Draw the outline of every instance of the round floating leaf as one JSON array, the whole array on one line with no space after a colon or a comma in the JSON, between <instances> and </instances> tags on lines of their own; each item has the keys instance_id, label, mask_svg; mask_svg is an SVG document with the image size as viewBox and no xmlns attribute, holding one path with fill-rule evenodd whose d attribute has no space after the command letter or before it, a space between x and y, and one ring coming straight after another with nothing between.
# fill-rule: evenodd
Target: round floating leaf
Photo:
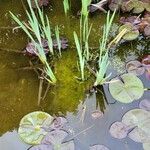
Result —
<instances>
[{"instance_id":1,"label":"round floating leaf","mask_svg":"<svg viewBox=\"0 0 150 150\"><path fill-rule=\"evenodd\" d=\"M127 31L125 35L123 37L124 40L129 41L135 40L139 35L139 31L130 23L127 23L123 25L119 28L119 32L120 32L124 29L128 30Z\"/></svg>"},{"instance_id":2,"label":"round floating leaf","mask_svg":"<svg viewBox=\"0 0 150 150\"><path fill-rule=\"evenodd\" d=\"M92 145L94 146L90 146L90 150L108 150L110 149L103 145Z\"/></svg>"},{"instance_id":3,"label":"round floating leaf","mask_svg":"<svg viewBox=\"0 0 150 150\"><path fill-rule=\"evenodd\" d=\"M146 150L150 150L150 142L148 143L143 143L143 149Z\"/></svg>"},{"instance_id":4,"label":"round floating leaf","mask_svg":"<svg viewBox=\"0 0 150 150\"><path fill-rule=\"evenodd\" d=\"M123 12L130 12L134 7L134 1L128 1L126 2L122 2L122 4L121 8Z\"/></svg>"},{"instance_id":5,"label":"round floating leaf","mask_svg":"<svg viewBox=\"0 0 150 150\"><path fill-rule=\"evenodd\" d=\"M52 146L50 145L36 145L38 146L34 146L29 149L30 150L54 150Z\"/></svg>"},{"instance_id":6,"label":"round floating leaf","mask_svg":"<svg viewBox=\"0 0 150 150\"><path fill-rule=\"evenodd\" d=\"M140 1L136 1L136 3L135 1L133 5L134 5L133 13L134 13L138 14L143 12L145 10L144 3Z\"/></svg>"},{"instance_id":7,"label":"round floating leaf","mask_svg":"<svg viewBox=\"0 0 150 150\"><path fill-rule=\"evenodd\" d=\"M122 139L126 137L128 133L128 129L129 130L127 126L123 123L121 122L114 122L111 126L109 131L112 137L119 139Z\"/></svg>"},{"instance_id":8,"label":"round floating leaf","mask_svg":"<svg viewBox=\"0 0 150 150\"><path fill-rule=\"evenodd\" d=\"M103 112L102 112L98 110L94 111L93 111L91 115L93 119L94 118L95 119L103 117Z\"/></svg>"},{"instance_id":9,"label":"round floating leaf","mask_svg":"<svg viewBox=\"0 0 150 150\"><path fill-rule=\"evenodd\" d=\"M137 127L135 128L128 134L129 138L136 142L145 143L150 141L150 138L148 134L141 129Z\"/></svg>"},{"instance_id":10,"label":"round floating leaf","mask_svg":"<svg viewBox=\"0 0 150 150\"><path fill-rule=\"evenodd\" d=\"M147 25L144 29L144 36L145 36L149 37L150 35L150 25Z\"/></svg>"},{"instance_id":11,"label":"round floating leaf","mask_svg":"<svg viewBox=\"0 0 150 150\"><path fill-rule=\"evenodd\" d=\"M122 122L127 125L127 126L132 128L133 127L137 127L135 126L140 127L142 125L143 125L144 122L148 122L146 121L149 120L150 114L149 112L142 109L133 109L131 110L126 113L125 114L122 118Z\"/></svg>"},{"instance_id":12,"label":"round floating leaf","mask_svg":"<svg viewBox=\"0 0 150 150\"><path fill-rule=\"evenodd\" d=\"M143 109L147 111L150 111L150 100L145 99L143 100L139 103L139 108Z\"/></svg>"},{"instance_id":13,"label":"round floating leaf","mask_svg":"<svg viewBox=\"0 0 150 150\"><path fill-rule=\"evenodd\" d=\"M67 123L67 119L63 117L59 117L55 118L51 126L52 129L59 129L63 128L63 126Z\"/></svg>"},{"instance_id":14,"label":"round floating leaf","mask_svg":"<svg viewBox=\"0 0 150 150\"><path fill-rule=\"evenodd\" d=\"M19 126L18 133L22 140L27 143L33 145L40 144L42 140L47 133L47 130L50 126L53 120L53 117L48 114L44 112L38 111L34 112L28 114L22 118Z\"/></svg>"},{"instance_id":15,"label":"round floating leaf","mask_svg":"<svg viewBox=\"0 0 150 150\"><path fill-rule=\"evenodd\" d=\"M144 89L142 81L137 77L134 75L130 73L126 73L128 74L123 74L123 75L112 80L111 79L111 83L109 85L109 90L113 98L123 103L129 103L142 97L143 93L144 93Z\"/></svg>"},{"instance_id":16,"label":"round floating leaf","mask_svg":"<svg viewBox=\"0 0 150 150\"><path fill-rule=\"evenodd\" d=\"M144 74L145 70L145 69L139 61L135 60L136 61L131 61L126 64L126 69L128 73L132 73L138 76L139 75L140 75Z\"/></svg>"},{"instance_id":17,"label":"round floating leaf","mask_svg":"<svg viewBox=\"0 0 150 150\"><path fill-rule=\"evenodd\" d=\"M51 144L55 146L57 146L61 144L63 142L64 138L66 138L68 134L66 131L62 130L54 130L50 132L44 137L43 141L42 139L42 144Z\"/></svg>"}]
</instances>

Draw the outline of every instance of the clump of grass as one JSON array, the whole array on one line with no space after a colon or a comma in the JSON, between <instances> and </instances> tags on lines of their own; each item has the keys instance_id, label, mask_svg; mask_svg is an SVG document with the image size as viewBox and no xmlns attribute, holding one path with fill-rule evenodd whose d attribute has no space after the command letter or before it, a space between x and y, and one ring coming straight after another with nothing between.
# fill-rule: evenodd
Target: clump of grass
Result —
<instances>
[{"instance_id":1,"label":"clump of grass","mask_svg":"<svg viewBox=\"0 0 150 150\"><path fill-rule=\"evenodd\" d=\"M58 46L59 54L61 57L61 43L59 29L58 24L55 28L55 33L56 39Z\"/></svg>"},{"instance_id":2,"label":"clump of grass","mask_svg":"<svg viewBox=\"0 0 150 150\"><path fill-rule=\"evenodd\" d=\"M29 0L27 0L29 6L30 12L26 11L28 19L28 24L19 20L11 11L10 13L11 15L14 20L27 35L30 39L30 40L34 42L35 46L38 49L35 52L38 57L43 64L44 66L44 70L47 77L46 78L50 83L54 84L56 83L56 79L52 71L52 70L47 61L46 55L45 55L42 43L42 38L44 38L48 40L48 45L51 53L53 54L53 47L51 35L51 31L48 17L46 15L45 17L42 11L41 11L38 5L37 0L35 0L36 5L38 9L38 14L40 18L41 24L40 23L37 18L33 9L31 5L31 1ZM46 16L46 20L45 18Z\"/></svg>"},{"instance_id":3,"label":"clump of grass","mask_svg":"<svg viewBox=\"0 0 150 150\"><path fill-rule=\"evenodd\" d=\"M89 42L89 38L92 26L92 24L89 28L89 23L88 19L89 13L88 8L89 4L90 6L91 0L82 0L82 7L80 21L80 40L78 37L76 33L74 31L74 38L76 46L77 52L78 52L80 68L81 76L82 81L86 80L85 79L84 71L85 67L85 63L89 61L90 59Z\"/></svg>"},{"instance_id":4,"label":"clump of grass","mask_svg":"<svg viewBox=\"0 0 150 150\"><path fill-rule=\"evenodd\" d=\"M10 13L15 22L20 26L31 40L31 41L35 41L37 40L40 44L41 42L41 37L47 39L48 41L49 51L50 49L51 54L54 54L53 50L52 35L49 20L47 16L45 15L44 14L39 7L38 4L37 0L35 0L35 2L37 6L38 10L38 14L40 18L41 23L39 22L37 17L31 5L31 1L29 0L27 0L29 7L30 11L29 13L26 9L27 18L28 16L28 21L27 23L20 20L11 12Z\"/></svg>"},{"instance_id":5,"label":"clump of grass","mask_svg":"<svg viewBox=\"0 0 150 150\"><path fill-rule=\"evenodd\" d=\"M67 15L67 14L70 9L69 0L63 0L64 11L66 15Z\"/></svg>"},{"instance_id":6,"label":"clump of grass","mask_svg":"<svg viewBox=\"0 0 150 150\"><path fill-rule=\"evenodd\" d=\"M84 81L85 79L84 71L85 69L85 58L83 54L82 47L80 44L80 41L75 31L74 33L74 38L76 46L79 59L79 63L81 74L81 80Z\"/></svg>"},{"instance_id":7,"label":"clump of grass","mask_svg":"<svg viewBox=\"0 0 150 150\"><path fill-rule=\"evenodd\" d=\"M106 24L105 24L103 28L103 33L101 41L100 39L99 54L98 67L99 69L96 74L96 80L94 84L94 86L100 85L104 84L106 80L107 80L110 75L109 74L106 78L105 76L107 69L109 65L108 53L110 46L108 46L108 42L109 34L113 20L115 15L115 10L112 16L110 18L110 10L107 14Z\"/></svg>"}]
</instances>

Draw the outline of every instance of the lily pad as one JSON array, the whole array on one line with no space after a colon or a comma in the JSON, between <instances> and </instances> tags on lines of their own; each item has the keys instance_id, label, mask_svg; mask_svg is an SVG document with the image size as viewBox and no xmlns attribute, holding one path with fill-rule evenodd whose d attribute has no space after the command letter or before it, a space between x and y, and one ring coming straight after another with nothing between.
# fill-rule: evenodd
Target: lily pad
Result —
<instances>
[{"instance_id":1,"label":"lily pad","mask_svg":"<svg viewBox=\"0 0 150 150\"><path fill-rule=\"evenodd\" d=\"M66 118L62 117L56 117L53 122L51 126L52 129L59 129L63 128L64 125L68 122Z\"/></svg>"},{"instance_id":2,"label":"lily pad","mask_svg":"<svg viewBox=\"0 0 150 150\"><path fill-rule=\"evenodd\" d=\"M121 122L114 122L111 126L109 130L110 133L112 137L119 139L122 139L126 137L129 131L127 130L129 130L128 126Z\"/></svg>"},{"instance_id":3,"label":"lily pad","mask_svg":"<svg viewBox=\"0 0 150 150\"><path fill-rule=\"evenodd\" d=\"M141 13L145 10L144 3L143 2L138 0L139 1L135 1L133 5L134 5L134 7L132 12L137 14Z\"/></svg>"},{"instance_id":4,"label":"lily pad","mask_svg":"<svg viewBox=\"0 0 150 150\"><path fill-rule=\"evenodd\" d=\"M52 146L50 145L36 145L38 146L34 146L29 149L30 150L54 150Z\"/></svg>"},{"instance_id":5,"label":"lily pad","mask_svg":"<svg viewBox=\"0 0 150 150\"><path fill-rule=\"evenodd\" d=\"M33 112L26 115L22 118L19 126L18 133L21 138L24 142L29 144L34 145L40 144L42 140L48 132L47 130L50 126L53 120L53 117L51 116L47 113L40 111L35 111L37 112Z\"/></svg>"},{"instance_id":6,"label":"lily pad","mask_svg":"<svg viewBox=\"0 0 150 150\"><path fill-rule=\"evenodd\" d=\"M142 66L141 62L140 62L136 60L132 61L131 61L126 64L126 69L128 73L132 73L138 76L139 75L140 75L144 74L145 70L146 69Z\"/></svg>"},{"instance_id":7,"label":"lily pad","mask_svg":"<svg viewBox=\"0 0 150 150\"><path fill-rule=\"evenodd\" d=\"M109 148L103 145L92 145L94 146L90 146L90 150L109 150Z\"/></svg>"},{"instance_id":8,"label":"lily pad","mask_svg":"<svg viewBox=\"0 0 150 150\"><path fill-rule=\"evenodd\" d=\"M137 100L142 97L143 93L144 93L144 89L142 81L137 77L134 75L130 73L126 73L128 74L123 74L123 75L114 79L112 79L109 85L109 90L113 98L123 103L130 103L134 101L135 100Z\"/></svg>"},{"instance_id":9,"label":"lily pad","mask_svg":"<svg viewBox=\"0 0 150 150\"><path fill-rule=\"evenodd\" d=\"M139 104L139 108L143 109L147 111L150 111L150 100L146 99L142 100Z\"/></svg>"},{"instance_id":10,"label":"lily pad","mask_svg":"<svg viewBox=\"0 0 150 150\"><path fill-rule=\"evenodd\" d=\"M73 140L57 145L43 144L34 146L29 149L30 150L75 150L75 145Z\"/></svg>"},{"instance_id":11,"label":"lily pad","mask_svg":"<svg viewBox=\"0 0 150 150\"><path fill-rule=\"evenodd\" d=\"M124 29L126 29L127 30L124 36L123 37L124 40L129 41L135 40L139 35L139 32L137 28L130 23L127 23L123 25L119 28L119 33Z\"/></svg>"},{"instance_id":12,"label":"lily pad","mask_svg":"<svg viewBox=\"0 0 150 150\"><path fill-rule=\"evenodd\" d=\"M150 142L148 143L143 143L143 149L146 150L150 150Z\"/></svg>"},{"instance_id":13,"label":"lily pad","mask_svg":"<svg viewBox=\"0 0 150 150\"><path fill-rule=\"evenodd\" d=\"M148 119L149 121L150 113L148 111L141 109L133 109L131 110L126 113L125 114L122 118L122 122L128 126L132 128L132 127L136 127L136 126L141 128L142 130L143 128L144 121L146 124Z\"/></svg>"},{"instance_id":14,"label":"lily pad","mask_svg":"<svg viewBox=\"0 0 150 150\"><path fill-rule=\"evenodd\" d=\"M103 117L104 114L102 114L104 113L98 110L94 111L93 111L91 115L93 117L91 118L97 119Z\"/></svg>"},{"instance_id":15,"label":"lily pad","mask_svg":"<svg viewBox=\"0 0 150 150\"><path fill-rule=\"evenodd\" d=\"M150 140L150 136L140 128L137 127L133 129L128 135L129 138L136 142L145 143L149 142Z\"/></svg>"},{"instance_id":16,"label":"lily pad","mask_svg":"<svg viewBox=\"0 0 150 150\"><path fill-rule=\"evenodd\" d=\"M60 145L67 136L68 134L66 131L62 130L56 130L49 132L44 138L42 141L42 144L49 144L56 145Z\"/></svg>"},{"instance_id":17,"label":"lily pad","mask_svg":"<svg viewBox=\"0 0 150 150\"><path fill-rule=\"evenodd\" d=\"M60 150L75 150L75 145L73 140L66 142L61 144L61 146Z\"/></svg>"},{"instance_id":18,"label":"lily pad","mask_svg":"<svg viewBox=\"0 0 150 150\"><path fill-rule=\"evenodd\" d=\"M26 50L27 54L35 56L37 56L38 51L36 47L34 42L29 42L31 43L28 43L25 50ZM42 44L45 54L48 54L49 50L48 48L48 44L46 39L42 39Z\"/></svg>"}]
</instances>

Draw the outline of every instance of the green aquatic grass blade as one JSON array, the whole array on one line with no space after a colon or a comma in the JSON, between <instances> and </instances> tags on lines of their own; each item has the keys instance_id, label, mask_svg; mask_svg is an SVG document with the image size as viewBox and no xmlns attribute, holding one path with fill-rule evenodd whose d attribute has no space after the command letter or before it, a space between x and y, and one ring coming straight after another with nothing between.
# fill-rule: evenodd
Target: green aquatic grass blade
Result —
<instances>
[{"instance_id":1,"label":"green aquatic grass blade","mask_svg":"<svg viewBox=\"0 0 150 150\"><path fill-rule=\"evenodd\" d=\"M58 48L60 56L61 56L61 43L59 29L58 24L55 28L55 34L58 46Z\"/></svg>"},{"instance_id":2,"label":"green aquatic grass blade","mask_svg":"<svg viewBox=\"0 0 150 150\"><path fill-rule=\"evenodd\" d=\"M19 25L28 36L33 42L34 40L34 39L24 24L11 12L10 11L11 16L15 22Z\"/></svg>"},{"instance_id":3,"label":"green aquatic grass blade","mask_svg":"<svg viewBox=\"0 0 150 150\"><path fill-rule=\"evenodd\" d=\"M103 32L102 39L100 41L99 52L99 56L98 67L99 69L96 74L96 80L94 84L94 86L100 85L104 84L106 80L107 80L110 75L106 77L105 76L107 70L109 65L109 60L108 53L109 49L108 42L109 34L112 24L115 14L115 12L113 13L111 17L110 16L110 10L107 14L106 23L103 28Z\"/></svg>"},{"instance_id":4,"label":"green aquatic grass blade","mask_svg":"<svg viewBox=\"0 0 150 150\"><path fill-rule=\"evenodd\" d=\"M85 64L85 58L83 54L81 45L80 44L79 39L75 31L74 32L74 38L76 46L77 51L79 58L79 64L80 66L81 78L83 82L85 80L85 76L84 78L85 74L84 76Z\"/></svg>"},{"instance_id":5,"label":"green aquatic grass blade","mask_svg":"<svg viewBox=\"0 0 150 150\"><path fill-rule=\"evenodd\" d=\"M69 0L63 0L64 11L66 15L67 15L67 14L70 9Z\"/></svg>"}]
</instances>

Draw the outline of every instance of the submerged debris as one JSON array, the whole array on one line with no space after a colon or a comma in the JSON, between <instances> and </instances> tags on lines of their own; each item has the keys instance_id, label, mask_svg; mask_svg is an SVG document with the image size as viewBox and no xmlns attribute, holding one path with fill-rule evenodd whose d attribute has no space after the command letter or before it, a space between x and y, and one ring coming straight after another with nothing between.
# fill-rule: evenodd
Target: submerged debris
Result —
<instances>
[{"instance_id":1,"label":"submerged debris","mask_svg":"<svg viewBox=\"0 0 150 150\"><path fill-rule=\"evenodd\" d=\"M27 54L31 55L32 56L37 56L38 52L38 50L34 42L32 41L33 42L29 42L27 45L25 51L26 49ZM48 48L48 44L46 39L42 39L42 44L45 54L48 54L49 50Z\"/></svg>"},{"instance_id":2,"label":"submerged debris","mask_svg":"<svg viewBox=\"0 0 150 150\"><path fill-rule=\"evenodd\" d=\"M46 6L48 6L49 2L49 0L37 0L38 2L39 7ZM37 8L36 5L35 0L31 0L32 9L33 8Z\"/></svg>"},{"instance_id":3,"label":"submerged debris","mask_svg":"<svg viewBox=\"0 0 150 150\"><path fill-rule=\"evenodd\" d=\"M36 43L35 44L32 40L32 42L29 42L26 47L25 50L27 53L28 54L32 56L37 56L38 50L35 45ZM64 50L68 48L68 40L65 38L61 37L60 39L61 45L61 49L62 49ZM49 52L48 43L47 39L42 39L42 44L45 54L48 54ZM58 44L56 39L54 39L53 42L53 47L54 49L58 49ZM37 43L38 45L38 42Z\"/></svg>"}]
</instances>

